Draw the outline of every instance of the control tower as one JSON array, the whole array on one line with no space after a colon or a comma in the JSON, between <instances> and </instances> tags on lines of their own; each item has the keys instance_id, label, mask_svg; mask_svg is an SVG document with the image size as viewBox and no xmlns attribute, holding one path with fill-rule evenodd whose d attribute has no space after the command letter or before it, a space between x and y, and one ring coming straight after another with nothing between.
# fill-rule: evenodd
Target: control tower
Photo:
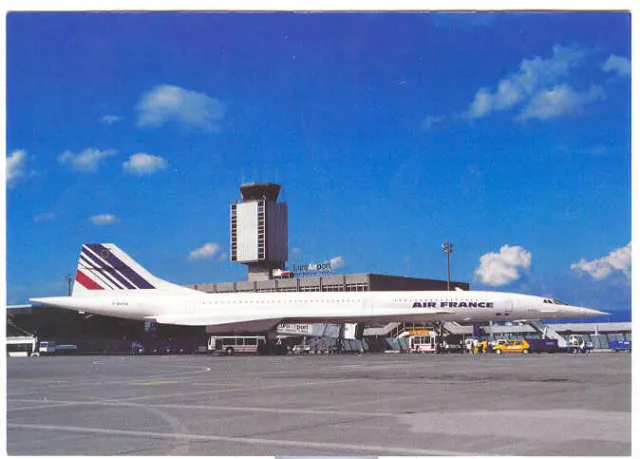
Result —
<instances>
[{"instance_id":1,"label":"control tower","mask_svg":"<svg viewBox=\"0 0 640 459\"><path fill-rule=\"evenodd\" d=\"M241 185L240 190L242 202L238 202L230 206L230 231L231 261L248 265L249 270L248 281L259 281L272 279L273 269L283 269L288 258L288 209L286 203L277 201L281 186L273 183L257 183L253 182Z\"/></svg>"}]
</instances>

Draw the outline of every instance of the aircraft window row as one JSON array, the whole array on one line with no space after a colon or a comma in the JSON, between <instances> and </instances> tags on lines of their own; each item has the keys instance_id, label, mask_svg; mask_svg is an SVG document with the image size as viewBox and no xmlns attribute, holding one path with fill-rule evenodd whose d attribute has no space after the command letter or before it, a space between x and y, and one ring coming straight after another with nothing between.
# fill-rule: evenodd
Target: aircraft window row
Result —
<instances>
[{"instance_id":1,"label":"aircraft window row","mask_svg":"<svg viewBox=\"0 0 640 459\"><path fill-rule=\"evenodd\" d=\"M234 300L230 301L215 301L203 302L203 304L255 304L268 304L279 303L277 304L286 303L292 304L303 303L316 303L323 302L321 303L332 302L360 302L359 298L350 299L346 299L326 299L322 300L316 299L308 300L310 299L288 299L272 301L260 300L255 300L238 301Z\"/></svg>"}]
</instances>

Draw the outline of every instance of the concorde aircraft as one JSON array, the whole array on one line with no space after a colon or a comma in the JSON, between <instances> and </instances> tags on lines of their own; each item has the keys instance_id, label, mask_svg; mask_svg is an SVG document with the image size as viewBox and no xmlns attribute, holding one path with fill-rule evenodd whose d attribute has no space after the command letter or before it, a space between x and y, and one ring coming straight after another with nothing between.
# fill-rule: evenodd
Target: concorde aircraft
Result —
<instances>
[{"instance_id":1,"label":"concorde aircraft","mask_svg":"<svg viewBox=\"0 0 640 459\"><path fill-rule=\"evenodd\" d=\"M565 304L554 299L523 294L480 291L400 291L366 292L207 293L170 283L155 277L114 244L83 244L81 251L71 296L32 298L32 302L101 315L148 321L165 324L200 326L205 325L213 332L271 332L281 323L377 323L406 321L423 322L450 322L470 323L478 322L593 317L608 314L593 309Z\"/></svg>"}]
</instances>

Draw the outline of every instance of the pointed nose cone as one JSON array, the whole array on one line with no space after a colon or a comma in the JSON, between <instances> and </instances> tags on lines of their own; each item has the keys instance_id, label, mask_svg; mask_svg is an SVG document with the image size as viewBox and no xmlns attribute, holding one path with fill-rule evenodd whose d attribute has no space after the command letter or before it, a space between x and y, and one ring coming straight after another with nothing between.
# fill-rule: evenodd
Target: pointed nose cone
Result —
<instances>
[{"instance_id":1,"label":"pointed nose cone","mask_svg":"<svg viewBox=\"0 0 640 459\"><path fill-rule=\"evenodd\" d=\"M582 312L583 313L583 317L601 317L610 315L610 313L606 312L599 311L597 310L584 307L578 307Z\"/></svg>"},{"instance_id":2,"label":"pointed nose cone","mask_svg":"<svg viewBox=\"0 0 640 459\"><path fill-rule=\"evenodd\" d=\"M568 316L566 317L582 318L601 317L610 315L610 313L599 311L598 310L580 306L565 306Z\"/></svg>"}]
</instances>

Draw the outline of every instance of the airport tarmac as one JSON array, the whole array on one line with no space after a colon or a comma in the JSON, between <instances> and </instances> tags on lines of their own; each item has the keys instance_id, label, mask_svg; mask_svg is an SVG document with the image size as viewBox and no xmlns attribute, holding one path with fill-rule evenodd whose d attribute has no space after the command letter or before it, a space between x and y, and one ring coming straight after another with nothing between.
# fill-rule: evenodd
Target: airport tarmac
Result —
<instances>
[{"instance_id":1,"label":"airport tarmac","mask_svg":"<svg viewBox=\"0 0 640 459\"><path fill-rule=\"evenodd\" d=\"M7 448L10 455L210 455L223 456L342 455L416 456L437 455L631 455L631 358L629 354L594 353L587 355L553 354L529 355L334 355L265 357L249 356L219 357L203 356L65 356L7 359Z\"/></svg>"}]
</instances>

